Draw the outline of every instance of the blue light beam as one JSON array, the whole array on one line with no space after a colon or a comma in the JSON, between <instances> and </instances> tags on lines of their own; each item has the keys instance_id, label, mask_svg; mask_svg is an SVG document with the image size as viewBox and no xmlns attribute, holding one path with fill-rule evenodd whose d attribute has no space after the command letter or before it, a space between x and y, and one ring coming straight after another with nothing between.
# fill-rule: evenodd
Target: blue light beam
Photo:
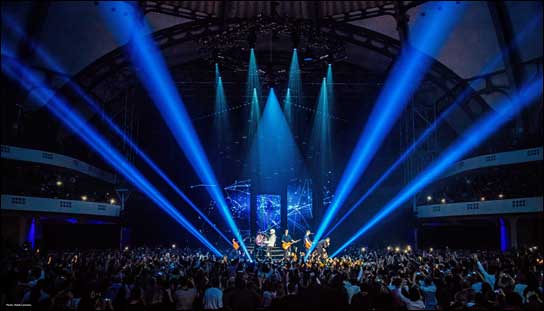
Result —
<instances>
[{"instance_id":1,"label":"blue light beam","mask_svg":"<svg viewBox=\"0 0 544 311\"><path fill-rule=\"evenodd\" d=\"M35 249L35 242L36 228L36 224L35 219L33 216L32 219L29 229L29 230L27 234L27 239L25 240L31 244L31 248L34 249Z\"/></svg>"},{"instance_id":2,"label":"blue light beam","mask_svg":"<svg viewBox=\"0 0 544 311\"><path fill-rule=\"evenodd\" d=\"M138 9L125 2L102 2L101 7L104 15L111 24L112 29L116 30L116 34L120 41L129 39L127 46L129 54L134 65L138 68L137 72L141 82L148 92L174 137L201 181L205 184L218 184L217 180L183 103L162 56L151 37L145 34L149 28L144 17ZM234 221L220 187L206 187L207 191L216 202L223 217L239 242L247 258L252 260L240 232ZM123 16L115 16L118 18L107 18L111 12L112 6L119 12L123 12Z\"/></svg>"},{"instance_id":3,"label":"blue light beam","mask_svg":"<svg viewBox=\"0 0 544 311\"><path fill-rule=\"evenodd\" d=\"M330 103L329 101L330 97L328 93L329 88L329 84L326 78L323 78L318 98L317 108L314 117L314 122L312 130L312 143L319 159L321 174L323 175L330 171L331 171L333 162L332 153L331 120L330 122Z\"/></svg>"},{"instance_id":4,"label":"blue light beam","mask_svg":"<svg viewBox=\"0 0 544 311\"><path fill-rule=\"evenodd\" d=\"M194 236L205 246L218 256L223 255L178 211L174 207L154 186L96 131L92 127L87 124L86 120L75 111L71 109L64 99L59 96L51 96L55 93L50 87L40 81L33 72L20 63L14 60L8 61L4 59L2 63L2 71L12 79L20 82L30 93L32 90L37 99L50 98L45 107L55 116L68 128L85 142L108 163L136 187L145 194L152 200L164 211L190 232Z\"/></svg>"},{"instance_id":5,"label":"blue light beam","mask_svg":"<svg viewBox=\"0 0 544 311\"><path fill-rule=\"evenodd\" d=\"M247 161L249 170L254 177L253 181L262 186L267 185L269 187L274 188L298 174L303 168L303 161L299 150L273 88L271 88L260 120L258 126L257 132L252 142Z\"/></svg>"},{"instance_id":6,"label":"blue light beam","mask_svg":"<svg viewBox=\"0 0 544 311\"><path fill-rule=\"evenodd\" d=\"M302 105L302 92L301 73L298 58L298 53L295 47L292 54L289 72L288 85L288 92L290 96L290 105L285 105L284 109L287 119L290 124L294 122L292 109L292 105ZM291 124L292 128L295 128L294 124Z\"/></svg>"},{"instance_id":7,"label":"blue light beam","mask_svg":"<svg viewBox=\"0 0 544 311\"><path fill-rule=\"evenodd\" d=\"M215 134L218 140L218 145L228 144L230 140L229 138L230 134L229 129L230 131L228 112L228 106L224 90L222 79L220 75L216 78L216 86L214 120L214 126Z\"/></svg>"},{"instance_id":8,"label":"blue light beam","mask_svg":"<svg viewBox=\"0 0 544 311\"><path fill-rule=\"evenodd\" d=\"M359 139L340 181L331 204L327 210L319 226L314 239L319 240L361 176L377 151L391 128L402 112L409 99L419 84L432 60L432 56L436 55L443 43L463 11L465 4L461 3L443 1L445 2L429 2L430 10L433 10L433 14L427 14L426 18L420 18L414 27L411 38L411 44L405 45L386 82L368 119L364 130ZM306 260L315 246L315 242L306 256Z\"/></svg>"},{"instance_id":9,"label":"blue light beam","mask_svg":"<svg viewBox=\"0 0 544 311\"><path fill-rule=\"evenodd\" d=\"M101 116L102 120L125 142L174 190L193 210L221 236L226 243L231 244L231 240L226 237L216 224L213 223L179 187L146 155L144 151L117 126L114 121L110 119L96 101L73 80L70 79L64 84L77 94L94 111ZM8 16L5 20L8 27L16 33L19 37L27 42L34 50L40 59L49 67L58 72L63 72L63 67L38 44L30 40L21 28ZM218 72L218 68L216 64L216 72Z\"/></svg>"},{"instance_id":10,"label":"blue light beam","mask_svg":"<svg viewBox=\"0 0 544 311\"><path fill-rule=\"evenodd\" d=\"M412 196L442 174L446 170L457 161L487 138L511 119L525 107L535 101L538 96L542 94L542 76L539 77L523 88L509 100L505 100L494 110L488 113L463 133L463 135L448 147L437 160L430 165L402 190L389 202L368 222L361 228L330 257L334 257L340 252L409 199Z\"/></svg>"}]
</instances>

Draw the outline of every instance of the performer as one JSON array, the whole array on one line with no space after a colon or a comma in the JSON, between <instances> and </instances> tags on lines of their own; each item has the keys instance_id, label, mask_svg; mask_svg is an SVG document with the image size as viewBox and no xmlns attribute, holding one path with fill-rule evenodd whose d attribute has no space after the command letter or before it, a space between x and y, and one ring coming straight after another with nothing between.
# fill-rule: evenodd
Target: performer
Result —
<instances>
[{"instance_id":1,"label":"performer","mask_svg":"<svg viewBox=\"0 0 544 311\"><path fill-rule=\"evenodd\" d=\"M267 248L267 237L265 233L263 232L259 232L256 237L255 242L256 245L255 250L256 248L255 254L256 258L261 259L266 255L265 248L266 246Z\"/></svg>"},{"instance_id":2,"label":"performer","mask_svg":"<svg viewBox=\"0 0 544 311\"><path fill-rule=\"evenodd\" d=\"M310 230L307 230L305 235L304 238L304 246L306 250L307 253L311 247L313 242L312 241L310 238L311 232Z\"/></svg>"},{"instance_id":3,"label":"performer","mask_svg":"<svg viewBox=\"0 0 544 311\"><path fill-rule=\"evenodd\" d=\"M276 241L275 229L270 229L270 235L267 241L267 253L268 257L272 257L271 256L270 252L275 245Z\"/></svg>"},{"instance_id":4,"label":"performer","mask_svg":"<svg viewBox=\"0 0 544 311\"><path fill-rule=\"evenodd\" d=\"M237 255L240 255L240 251L239 250L240 246L238 242L237 242L235 238L233 238L232 241L232 245Z\"/></svg>"},{"instance_id":5,"label":"performer","mask_svg":"<svg viewBox=\"0 0 544 311\"><path fill-rule=\"evenodd\" d=\"M319 241L316 247L317 258L320 260L322 259L326 259L328 257L327 253L327 249L330 245L330 239L328 236L326 239Z\"/></svg>"},{"instance_id":6,"label":"performer","mask_svg":"<svg viewBox=\"0 0 544 311\"><path fill-rule=\"evenodd\" d=\"M282 237L281 242L282 240L282 247L284 250L284 258L288 258L291 252L291 248L293 243L295 242L290 235L288 229L285 229L284 234Z\"/></svg>"}]
</instances>

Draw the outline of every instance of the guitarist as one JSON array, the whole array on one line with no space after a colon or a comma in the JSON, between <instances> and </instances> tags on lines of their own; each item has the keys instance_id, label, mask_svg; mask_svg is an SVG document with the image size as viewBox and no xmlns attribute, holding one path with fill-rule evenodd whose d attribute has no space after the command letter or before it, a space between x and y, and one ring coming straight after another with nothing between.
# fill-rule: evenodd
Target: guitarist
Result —
<instances>
[{"instance_id":1,"label":"guitarist","mask_svg":"<svg viewBox=\"0 0 544 311\"><path fill-rule=\"evenodd\" d=\"M328 258L327 249L330 245L330 239L328 236L326 239L319 241L317 245L315 250L317 254L318 259L321 260L326 259Z\"/></svg>"},{"instance_id":2,"label":"guitarist","mask_svg":"<svg viewBox=\"0 0 544 311\"><path fill-rule=\"evenodd\" d=\"M232 239L232 244L233 248L235 251L236 255L240 256L240 252L239 250L240 246L238 242L237 242L235 238Z\"/></svg>"},{"instance_id":3,"label":"guitarist","mask_svg":"<svg viewBox=\"0 0 544 311\"><path fill-rule=\"evenodd\" d=\"M312 241L310 237L311 233L311 231L309 230L307 230L305 235L304 238L304 246L306 250L306 253L309 252L309 251L311 247L313 242Z\"/></svg>"},{"instance_id":4,"label":"guitarist","mask_svg":"<svg viewBox=\"0 0 544 311\"><path fill-rule=\"evenodd\" d=\"M282 235L282 246L284 245L288 245L288 247L284 247L284 258L288 258L290 256L292 244L295 242L291 236L290 237L289 230L285 228L284 235ZM288 243L290 244L285 244Z\"/></svg>"}]
</instances>

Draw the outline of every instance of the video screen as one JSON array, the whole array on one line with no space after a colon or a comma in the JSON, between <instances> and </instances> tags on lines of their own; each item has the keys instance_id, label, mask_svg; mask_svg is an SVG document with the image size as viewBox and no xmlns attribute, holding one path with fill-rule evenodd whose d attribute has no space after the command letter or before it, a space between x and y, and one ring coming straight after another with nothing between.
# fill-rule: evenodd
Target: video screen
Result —
<instances>
[{"instance_id":1,"label":"video screen","mask_svg":"<svg viewBox=\"0 0 544 311\"><path fill-rule=\"evenodd\" d=\"M312 179L294 179L289 182L287 190L287 215L288 227L292 234L297 235L295 236L303 235L307 229L310 229L310 221L313 217L312 206Z\"/></svg>"},{"instance_id":2,"label":"video screen","mask_svg":"<svg viewBox=\"0 0 544 311\"><path fill-rule=\"evenodd\" d=\"M251 180L247 179L249 180L236 181L232 184L224 188L226 195L226 200L232 215L238 226L241 231L245 231L250 229L250 220Z\"/></svg>"},{"instance_id":3,"label":"video screen","mask_svg":"<svg viewBox=\"0 0 544 311\"><path fill-rule=\"evenodd\" d=\"M257 199L256 220L258 230L263 231L267 231L272 228L279 228L281 220L281 196L273 194L261 194L256 196L256 200Z\"/></svg>"}]
</instances>

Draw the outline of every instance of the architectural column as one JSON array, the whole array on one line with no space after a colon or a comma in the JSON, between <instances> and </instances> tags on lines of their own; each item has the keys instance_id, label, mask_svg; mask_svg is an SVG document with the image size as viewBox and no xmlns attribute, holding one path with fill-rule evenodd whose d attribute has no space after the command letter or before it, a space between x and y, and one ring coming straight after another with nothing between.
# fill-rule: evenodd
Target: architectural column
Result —
<instances>
[{"instance_id":1,"label":"architectural column","mask_svg":"<svg viewBox=\"0 0 544 311\"><path fill-rule=\"evenodd\" d=\"M131 231L127 223L126 216L127 218L126 206L126 202L130 195L130 191L126 188L117 188L116 191L119 199L120 211L120 219L119 244L120 249L123 249L130 244L130 233Z\"/></svg>"},{"instance_id":2,"label":"architectural column","mask_svg":"<svg viewBox=\"0 0 544 311\"><path fill-rule=\"evenodd\" d=\"M509 225L509 248L518 248L518 229L517 225L519 217L520 216L507 216L508 221Z\"/></svg>"},{"instance_id":3,"label":"architectural column","mask_svg":"<svg viewBox=\"0 0 544 311\"><path fill-rule=\"evenodd\" d=\"M512 23L505 1L491 1L487 3L494 26L497 39L501 50L506 51L503 56L503 59L510 85L512 86L512 93L517 92L521 85L523 80L523 69L521 65L522 59L520 49L516 41ZM527 124L529 117L527 111L522 111L516 118L514 133L514 138L518 139L523 134L526 123Z\"/></svg>"},{"instance_id":4,"label":"architectural column","mask_svg":"<svg viewBox=\"0 0 544 311\"><path fill-rule=\"evenodd\" d=\"M18 224L19 228L18 229L18 234L17 243L20 247L21 246L26 242L29 226L31 219L30 217L30 221L27 217L21 216L20 216L18 220Z\"/></svg>"},{"instance_id":5,"label":"architectural column","mask_svg":"<svg viewBox=\"0 0 544 311\"><path fill-rule=\"evenodd\" d=\"M397 26L397 30L399 34L399 40L402 48L407 44L409 44L409 26L408 28L409 17L404 6L403 1L395 2L396 6L395 15Z\"/></svg>"},{"instance_id":6,"label":"architectural column","mask_svg":"<svg viewBox=\"0 0 544 311\"><path fill-rule=\"evenodd\" d=\"M499 231L500 245L501 251L506 251L507 249L516 248L518 247L518 229L517 225L519 216L515 215L506 215L498 217L499 225Z\"/></svg>"}]
</instances>

